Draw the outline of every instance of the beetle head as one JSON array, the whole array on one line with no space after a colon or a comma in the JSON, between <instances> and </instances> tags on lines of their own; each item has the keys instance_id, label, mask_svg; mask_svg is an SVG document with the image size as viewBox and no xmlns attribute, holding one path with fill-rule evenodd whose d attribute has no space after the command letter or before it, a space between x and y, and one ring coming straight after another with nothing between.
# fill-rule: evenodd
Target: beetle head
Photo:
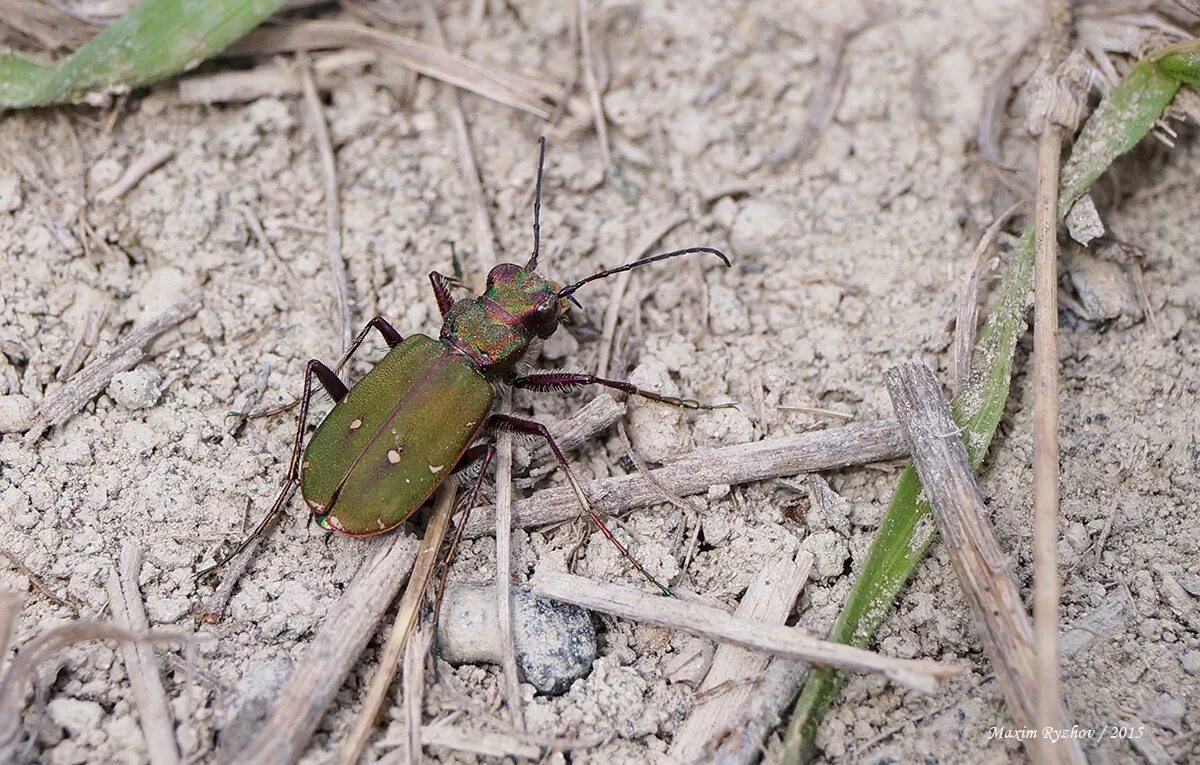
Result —
<instances>
[{"instance_id":1,"label":"beetle head","mask_svg":"<svg viewBox=\"0 0 1200 765\"><path fill-rule=\"evenodd\" d=\"M531 269L514 264L508 263L495 266L487 277L485 296L514 318L527 331L540 338L548 338L557 330L559 321L569 305L568 298L559 296L560 285L545 278Z\"/></svg>"}]
</instances>

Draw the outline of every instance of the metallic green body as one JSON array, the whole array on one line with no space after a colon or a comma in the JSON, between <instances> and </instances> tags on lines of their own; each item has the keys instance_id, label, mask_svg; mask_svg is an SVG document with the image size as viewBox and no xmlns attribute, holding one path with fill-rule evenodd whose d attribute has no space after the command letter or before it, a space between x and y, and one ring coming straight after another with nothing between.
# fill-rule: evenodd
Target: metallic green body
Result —
<instances>
[{"instance_id":1,"label":"metallic green body","mask_svg":"<svg viewBox=\"0 0 1200 765\"><path fill-rule=\"evenodd\" d=\"M380 534L400 524L420 506L448 476L487 418L494 400L493 386L474 362L444 341L414 334L398 344L334 406L309 440L301 465L301 493L322 527L357 536Z\"/></svg>"}]
</instances>

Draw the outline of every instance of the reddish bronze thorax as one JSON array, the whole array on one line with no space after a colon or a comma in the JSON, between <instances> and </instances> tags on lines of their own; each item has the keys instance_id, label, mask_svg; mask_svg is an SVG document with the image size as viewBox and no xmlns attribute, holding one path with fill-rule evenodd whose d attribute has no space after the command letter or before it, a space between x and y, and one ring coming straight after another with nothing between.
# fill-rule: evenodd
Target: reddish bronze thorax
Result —
<instances>
[{"instance_id":1,"label":"reddish bronze thorax","mask_svg":"<svg viewBox=\"0 0 1200 765\"><path fill-rule=\"evenodd\" d=\"M518 362L525 354L534 338L548 338L558 327L559 321L569 302L558 297L559 286L530 269L514 264L499 264L489 273L484 293L477 297L457 301L446 314L440 335L441 339L472 359L488 377L499 377L512 372Z\"/></svg>"}]
</instances>

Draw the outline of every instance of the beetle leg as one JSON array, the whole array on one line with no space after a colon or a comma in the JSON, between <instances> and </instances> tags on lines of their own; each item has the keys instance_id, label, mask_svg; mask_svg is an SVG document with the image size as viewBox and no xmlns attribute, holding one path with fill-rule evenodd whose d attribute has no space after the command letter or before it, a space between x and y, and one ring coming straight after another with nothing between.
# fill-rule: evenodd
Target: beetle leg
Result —
<instances>
[{"instance_id":1,"label":"beetle leg","mask_svg":"<svg viewBox=\"0 0 1200 765\"><path fill-rule=\"evenodd\" d=\"M636 395L657 402L689 409L708 410L727 408L736 408L736 404L731 402L720 404L702 404L695 399L665 396L639 388L631 383L624 381L601 378L590 374L550 372L526 375L513 378L509 383L514 387L543 392L558 391L567 391L584 385L595 384L619 390L630 395Z\"/></svg>"},{"instance_id":2,"label":"beetle leg","mask_svg":"<svg viewBox=\"0 0 1200 765\"><path fill-rule=\"evenodd\" d=\"M288 471L283 484L270 510L251 533L241 542L235 550L213 565L204 569L195 575L197 579L206 576L227 563L248 547L283 511L287 501L299 482L302 445L312 390L312 382L314 375L336 401L340 401L347 394L347 389L335 373L319 360L313 359L307 363L304 377L303 392L299 400L300 406Z\"/></svg>"},{"instance_id":3,"label":"beetle leg","mask_svg":"<svg viewBox=\"0 0 1200 765\"><path fill-rule=\"evenodd\" d=\"M444 317L455 301L450 293L450 289L470 289L456 276L447 276L433 270L429 275L440 314Z\"/></svg>"},{"instance_id":4,"label":"beetle leg","mask_svg":"<svg viewBox=\"0 0 1200 765\"><path fill-rule=\"evenodd\" d=\"M565 456L545 426L539 422L518 418L504 414L492 414L486 424L497 429L540 436L546 441L581 506L601 532L637 570L667 596L673 596L671 590L657 580L637 561L623 544L616 538L593 508L574 475Z\"/></svg>"},{"instance_id":5,"label":"beetle leg","mask_svg":"<svg viewBox=\"0 0 1200 765\"><path fill-rule=\"evenodd\" d=\"M321 365L324 373L318 371L318 378L336 402L345 396L345 387L336 377L356 352L371 329L375 329L383 337L389 348L394 347L404 340L402 336L383 316L376 316L365 325L356 336L341 359L331 372L327 367ZM291 410L300 403L300 399L294 399L287 403L261 411L247 413L231 412L234 416L245 416L249 418L258 418L272 416ZM338 389L342 390L339 396L333 392ZM331 386L331 381L336 381L336 385Z\"/></svg>"}]
</instances>

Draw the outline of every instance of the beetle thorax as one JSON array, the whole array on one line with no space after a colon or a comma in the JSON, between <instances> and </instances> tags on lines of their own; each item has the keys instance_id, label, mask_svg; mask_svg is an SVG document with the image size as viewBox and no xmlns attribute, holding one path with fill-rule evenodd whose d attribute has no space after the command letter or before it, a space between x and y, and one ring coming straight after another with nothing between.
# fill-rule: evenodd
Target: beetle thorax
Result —
<instances>
[{"instance_id":1,"label":"beetle thorax","mask_svg":"<svg viewBox=\"0 0 1200 765\"><path fill-rule=\"evenodd\" d=\"M534 338L547 338L557 329L559 320L569 301L558 297L559 286L533 271L514 264L499 264L489 274L483 295L457 301L446 314L440 337L474 360L482 370L497 373L509 373L525 354Z\"/></svg>"}]
</instances>

